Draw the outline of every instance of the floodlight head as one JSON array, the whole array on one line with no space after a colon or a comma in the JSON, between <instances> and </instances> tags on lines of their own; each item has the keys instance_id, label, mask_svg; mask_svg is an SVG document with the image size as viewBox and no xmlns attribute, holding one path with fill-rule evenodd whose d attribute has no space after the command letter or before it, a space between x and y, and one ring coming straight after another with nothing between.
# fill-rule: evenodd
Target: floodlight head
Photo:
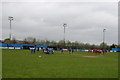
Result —
<instances>
[{"instance_id":1,"label":"floodlight head","mask_svg":"<svg viewBox=\"0 0 120 80\"><path fill-rule=\"evenodd\" d=\"M104 33L106 29L103 29L103 31Z\"/></svg>"},{"instance_id":2,"label":"floodlight head","mask_svg":"<svg viewBox=\"0 0 120 80\"><path fill-rule=\"evenodd\" d=\"M13 17L9 16L8 19L8 20L12 21L10 20L13 20Z\"/></svg>"},{"instance_id":3,"label":"floodlight head","mask_svg":"<svg viewBox=\"0 0 120 80\"><path fill-rule=\"evenodd\" d=\"M63 26L66 27L67 25L68 24L64 23Z\"/></svg>"}]
</instances>

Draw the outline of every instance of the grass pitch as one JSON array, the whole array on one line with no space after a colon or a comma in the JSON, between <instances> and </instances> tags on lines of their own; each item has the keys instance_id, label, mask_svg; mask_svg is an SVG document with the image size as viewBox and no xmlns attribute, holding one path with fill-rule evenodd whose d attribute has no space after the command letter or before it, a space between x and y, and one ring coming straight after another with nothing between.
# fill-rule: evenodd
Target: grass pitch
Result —
<instances>
[{"instance_id":1,"label":"grass pitch","mask_svg":"<svg viewBox=\"0 0 120 80\"><path fill-rule=\"evenodd\" d=\"M35 54L31 54L29 50L11 50L5 49L7 50L2 50L2 77L5 78L117 78L118 76L118 53L112 53L112 52L108 54L103 55L99 55L93 54L90 52L83 52L77 51L79 52L74 52L74 54L68 54L68 52L65 52L65 54L61 54L59 51L55 51L55 54L52 55L52 54L49 55L41 54L41 51L36 52ZM85 56L97 56L95 57L83 57ZM42 57L39 57L40 56Z\"/></svg>"}]
</instances>

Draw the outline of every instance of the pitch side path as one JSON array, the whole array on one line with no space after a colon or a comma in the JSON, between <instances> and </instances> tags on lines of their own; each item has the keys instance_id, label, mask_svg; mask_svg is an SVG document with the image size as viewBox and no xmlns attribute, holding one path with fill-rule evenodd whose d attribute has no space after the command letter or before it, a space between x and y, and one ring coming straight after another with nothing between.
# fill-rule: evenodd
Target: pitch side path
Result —
<instances>
[{"instance_id":1,"label":"pitch side path","mask_svg":"<svg viewBox=\"0 0 120 80\"><path fill-rule=\"evenodd\" d=\"M102 55L94 54L90 52L83 52L77 51L73 53L75 54L70 54L66 51L63 55L60 51L55 51L55 53L53 54L45 55L47 54L42 54L42 52L41 51L37 51L35 54L31 54L30 50L13 50L6 49L2 50L2 78L118 78L118 53L116 52L109 52L108 54Z\"/></svg>"}]
</instances>

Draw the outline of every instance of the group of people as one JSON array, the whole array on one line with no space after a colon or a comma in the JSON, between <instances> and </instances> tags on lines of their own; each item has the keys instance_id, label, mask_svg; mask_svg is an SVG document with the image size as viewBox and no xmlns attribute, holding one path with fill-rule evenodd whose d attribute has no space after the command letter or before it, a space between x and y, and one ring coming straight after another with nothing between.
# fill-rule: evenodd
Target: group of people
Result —
<instances>
[{"instance_id":1,"label":"group of people","mask_svg":"<svg viewBox=\"0 0 120 80\"><path fill-rule=\"evenodd\" d=\"M42 54L54 54L54 50L52 49L47 48L43 48L42 50Z\"/></svg>"},{"instance_id":2,"label":"group of people","mask_svg":"<svg viewBox=\"0 0 120 80\"><path fill-rule=\"evenodd\" d=\"M104 54L105 52L109 52L109 51L105 49L103 50L96 49L92 50L90 49L87 51L97 54Z\"/></svg>"},{"instance_id":3,"label":"group of people","mask_svg":"<svg viewBox=\"0 0 120 80\"><path fill-rule=\"evenodd\" d=\"M42 52L42 54L54 54L54 50L49 48L41 48ZM30 48L31 53L35 53L37 49L38 52L39 50L39 48L33 47Z\"/></svg>"},{"instance_id":4,"label":"group of people","mask_svg":"<svg viewBox=\"0 0 120 80\"><path fill-rule=\"evenodd\" d=\"M42 54L54 54L54 49L52 48L41 48L42 52ZM99 50L97 49L91 50L90 49L87 51L92 52L98 54L108 52L108 50ZM31 53L35 53L37 49L38 52L39 50L39 48L33 47L30 48L31 52ZM72 48L66 50L69 51L69 54L73 54L74 53L74 49L70 49ZM65 49L61 48L60 49L61 53L64 53Z\"/></svg>"}]
</instances>

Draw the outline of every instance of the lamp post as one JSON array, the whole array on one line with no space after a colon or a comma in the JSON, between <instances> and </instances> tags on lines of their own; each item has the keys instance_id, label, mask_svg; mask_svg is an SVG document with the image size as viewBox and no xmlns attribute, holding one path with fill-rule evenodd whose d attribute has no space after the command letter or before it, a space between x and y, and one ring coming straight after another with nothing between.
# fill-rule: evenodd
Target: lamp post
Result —
<instances>
[{"instance_id":1,"label":"lamp post","mask_svg":"<svg viewBox=\"0 0 120 80\"><path fill-rule=\"evenodd\" d=\"M105 45L105 33L106 29L103 29L103 50L105 48L104 43Z\"/></svg>"},{"instance_id":2,"label":"lamp post","mask_svg":"<svg viewBox=\"0 0 120 80\"><path fill-rule=\"evenodd\" d=\"M11 30L11 22L13 19L14 18L10 16L9 15L8 20L10 20L10 32L9 36L10 40L12 40L11 37L12 39Z\"/></svg>"},{"instance_id":3,"label":"lamp post","mask_svg":"<svg viewBox=\"0 0 120 80\"><path fill-rule=\"evenodd\" d=\"M67 26L67 24L65 23L63 24L64 30L64 47L65 45L65 29Z\"/></svg>"}]
</instances>

